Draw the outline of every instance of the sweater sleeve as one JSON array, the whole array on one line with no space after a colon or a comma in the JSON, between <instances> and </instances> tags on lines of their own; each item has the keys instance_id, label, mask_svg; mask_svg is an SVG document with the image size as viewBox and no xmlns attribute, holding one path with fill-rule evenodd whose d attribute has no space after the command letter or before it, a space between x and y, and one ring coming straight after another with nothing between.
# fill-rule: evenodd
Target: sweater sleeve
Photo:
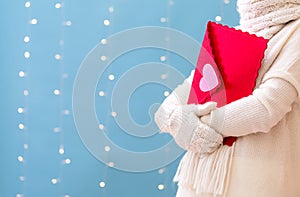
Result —
<instances>
[{"instance_id":1,"label":"sweater sleeve","mask_svg":"<svg viewBox=\"0 0 300 197\"><path fill-rule=\"evenodd\" d=\"M281 78L271 78L266 81L257 88L250 96L240 99L215 110L210 113L212 114L201 118L202 121L221 133L225 136L242 136L253 133L259 132L263 132L267 133L274 126L290 111L291 111L292 105L297 99L297 92L294 86L287 81Z\"/></svg>"},{"instance_id":2,"label":"sweater sleeve","mask_svg":"<svg viewBox=\"0 0 300 197\"><path fill-rule=\"evenodd\" d=\"M176 106L181 105L187 104L188 99L194 74L194 70L193 70L188 78L184 80L184 82L176 87L172 92L163 102L158 109L154 116L156 124L157 124L161 131L166 132L171 132L170 123L171 118L170 120L171 115L176 107Z\"/></svg>"}]
</instances>

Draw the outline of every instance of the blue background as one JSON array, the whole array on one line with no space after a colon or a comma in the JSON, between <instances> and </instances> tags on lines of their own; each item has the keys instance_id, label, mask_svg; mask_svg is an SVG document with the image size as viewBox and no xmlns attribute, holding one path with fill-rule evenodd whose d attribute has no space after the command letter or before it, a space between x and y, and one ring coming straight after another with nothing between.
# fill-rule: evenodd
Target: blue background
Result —
<instances>
[{"instance_id":1,"label":"blue background","mask_svg":"<svg viewBox=\"0 0 300 197\"><path fill-rule=\"evenodd\" d=\"M81 63L87 54L103 39L122 30L144 26L159 26L172 28L184 32L201 43L207 20L215 21L217 15L222 17L222 23L232 26L237 25L239 19L236 10L236 1L211 0L207 1L193 0L182 1L178 0L89 0L85 1L73 0L56 1L52 0L30 0L30 7L25 7L26 0L0 0L1 22L0 49L1 81L0 85L1 97L0 152L0 197L36 197L40 196L47 197L91 197L102 196L115 197L124 196L165 197L174 196L177 188L176 183L172 182L179 159L164 168L142 173L124 172L105 165L92 156L85 147L77 133L72 114L72 92L74 80ZM121 130L115 123L110 115L111 110L108 104L110 100L109 96L116 80L110 81L106 78L101 78L96 91L105 91L105 97L95 96L98 117L103 116L103 124L108 135L120 146L137 151L150 150L157 147L167 136L162 137L156 136L147 144L123 135ZM116 62L109 67L107 74L114 74L116 79L133 66L147 62L161 62L160 57L166 55L168 64L173 65L187 77L193 66L173 54L157 49L144 49L133 53L129 56ZM164 91L169 91L164 86L150 85L137 90L129 104L132 116L138 124L145 124L151 119L145 112L151 103L164 101ZM37 18L37 24L30 24L32 18ZM111 22L107 27L103 22L106 18ZM30 52L30 58L24 58L25 51ZM29 36L30 42L24 42L24 36ZM62 3L62 8L55 8L56 3ZM61 91L58 96L52 92L57 89ZM28 90L30 95L24 96L24 90ZM99 182L105 182L105 187L100 187ZM24 109L24 113L18 113L18 108ZM165 186L162 190L157 189L160 184ZM18 124L23 124L26 128L20 129ZM19 76L20 71L25 73L24 77ZM57 53L62 57L56 59ZM59 153L60 148L65 152ZM66 159L71 163L65 163Z\"/></svg>"}]
</instances>

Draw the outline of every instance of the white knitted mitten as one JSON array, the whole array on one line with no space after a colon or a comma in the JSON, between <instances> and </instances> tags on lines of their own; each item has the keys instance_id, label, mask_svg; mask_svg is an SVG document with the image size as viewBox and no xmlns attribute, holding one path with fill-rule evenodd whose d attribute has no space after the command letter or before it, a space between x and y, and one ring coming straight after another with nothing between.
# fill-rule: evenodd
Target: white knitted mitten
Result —
<instances>
[{"instance_id":1,"label":"white knitted mitten","mask_svg":"<svg viewBox=\"0 0 300 197\"><path fill-rule=\"evenodd\" d=\"M212 153L221 145L223 140L223 136L205 124L200 121L199 117L207 114L211 111L216 108L216 103L210 102L203 105L197 105L191 104L178 106L172 113L170 117L170 123L169 127L171 132L170 133L174 138L177 144L182 148L186 150L191 150L195 152L203 154L204 153Z\"/></svg>"}]
</instances>

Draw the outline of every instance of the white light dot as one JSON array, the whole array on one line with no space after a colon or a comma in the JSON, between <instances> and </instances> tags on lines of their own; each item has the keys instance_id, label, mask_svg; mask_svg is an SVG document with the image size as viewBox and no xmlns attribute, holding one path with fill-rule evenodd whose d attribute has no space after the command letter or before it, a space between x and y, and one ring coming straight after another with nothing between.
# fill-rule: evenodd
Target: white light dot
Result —
<instances>
[{"instance_id":1,"label":"white light dot","mask_svg":"<svg viewBox=\"0 0 300 197\"><path fill-rule=\"evenodd\" d=\"M160 59L162 62L166 61L167 57L166 59L166 56L161 56Z\"/></svg>"},{"instance_id":2,"label":"white light dot","mask_svg":"<svg viewBox=\"0 0 300 197\"><path fill-rule=\"evenodd\" d=\"M19 179L21 181L25 181L25 177L24 176L20 176Z\"/></svg>"},{"instance_id":3,"label":"white light dot","mask_svg":"<svg viewBox=\"0 0 300 197\"><path fill-rule=\"evenodd\" d=\"M69 115L70 113L70 111L68 110L63 110L63 114L65 115Z\"/></svg>"},{"instance_id":4,"label":"white light dot","mask_svg":"<svg viewBox=\"0 0 300 197\"><path fill-rule=\"evenodd\" d=\"M229 4L230 2L230 0L224 0L225 5L226 4Z\"/></svg>"},{"instance_id":5,"label":"white light dot","mask_svg":"<svg viewBox=\"0 0 300 197\"><path fill-rule=\"evenodd\" d=\"M30 23L33 25L35 25L39 22L38 21L36 18L32 18L34 19L31 19Z\"/></svg>"},{"instance_id":6,"label":"white light dot","mask_svg":"<svg viewBox=\"0 0 300 197\"><path fill-rule=\"evenodd\" d=\"M68 74L64 73L62 76L63 80L64 79L68 78Z\"/></svg>"},{"instance_id":7,"label":"white light dot","mask_svg":"<svg viewBox=\"0 0 300 197\"><path fill-rule=\"evenodd\" d=\"M23 145L24 149L28 149L28 144L25 144Z\"/></svg>"},{"instance_id":8,"label":"white light dot","mask_svg":"<svg viewBox=\"0 0 300 197\"><path fill-rule=\"evenodd\" d=\"M110 147L109 146L105 146L104 150L107 152L111 151L110 150Z\"/></svg>"},{"instance_id":9,"label":"white light dot","mask_svg":"<svg viewBox=\"0 0 300 197\"><path fill-rule=\"evenodd\" d=\"M25 36L23 40L24 40L25 43L28 43L30 41L30 37L29 36Z\"/></svg>"},{"instance_id":10,"label":"white light dot","mask_svg":"<svg viewBox=\"0 0 300 197\"><path fill-rule=\"evenodd\" d=\"M52 130L56 133L57 133L61 131L61 128L57 127L56 127Z\"/></svg>"},{"instance_id":11,"label":"white light dot","mask_svg":"<svg viewBox=\"0 0 300 197\"><path fill-rule=\"evenodd\" d=\"M60 95L60 90L56 89L53 91L54 95Z\"/></svg>"},{"instance_id":12,"label":"white light dot","mask_svg":"<svg viewBox=\"0 0 300 197\"><path fill-rule=\"evenodd\" d=\"M163 184L159 184L158 186L158 190L164 190L164 188L165 188Z\"/></svg>"},{"instance_id":13,"label":"white light dot","mask_svg":"<svg viewBox=\"0 0 300 197\"><path fill-rule=\"evenodd\" d=\"M160 20L161 23L163 23L167 22L167 18L163 17L161 17Z\"/></svg>"},{"instance_id":14,"label":"white light dot","mask_svg":"<svg viewBox=\"0 0 300 197\"><path fill-rule=\"evenodd\" d=\"M31 58L30 57L30 52L29 51L25 51L24 53L24 57L27 59Z\"/></svg>"},{"instance_id":15,"label":"white light dot","mask_svg":"<svg viewBox=\"0 0 300 197\"><path fill-rule=\"evenodd\" d=\"M114 11L114 7L112 6L110 6L108 10L109 10L110 13L113 13Z\"/></svg>"},{"instance_id":16,"label":"white light dot","mask_svg":"<svg viewBox=\"0 0 300 197\"><path fill-rule=\"evenodd\" d=\"M103 55L103 57L102 55L100 59L102 60L100 61L106 61L107 60L107 56Z\"/></svg>"},{"instance_id":17,"label":"white light dot","mask_svg":"<svg viewBox=\"0 0 300 197\"><path fill-rule=\"evenodd\" d=\"M65 151L63 147L62 147L60 148L59 149L59 154L62 155L66 152Z\"/></svg>"},{"instance_id":18,"label":"white light dot","mask_svg":"<svg viewBox=\"0 0 300 197\"><path fill-rule=\"evenodd\" d=\"M25 7L28 8L32 5L31 4L28 0L26 3L25 1Z\"/></svg>"},{"instance_id":19,"label":"white light dot","mask_svg":"<svg viewBox=\"0 0 300 197\"><path fill-rule=\"evenodd\" d=\"M19 114L20 112L20 114L24 112L24 108L19 107L17 110Z\"/></svg>"},{"instance_id":20,"label":"white light dot","mask_svg":"<svg viewBox=\"0 0 300 197\"><path fill-rule=\"evenodd\" d=\"M62 45L60 46L64 45L64 40L60 40L59 43L59 45Z\"/></svg>"},{"instance_id":21,"label":"white light dot","mask_svg":"<svg viewBox=\"0 0 300 197\"><path fill-rule=\"evenodd\" d=\"M65 22L66 27L67 26L71 26L72 24L73 23L69 20Z\"/></svg>"},{"instance_id":22,"label":"white light dot","mask_svg":"<svg viewBox=\"0 0 300 197\"><path fill-rule=\"evenodd\" d=\"M110 114L114 117L118 116L117 115L117 112L113 112Z\"/></svg>"},{"instance_id":23,"label":"white light dot","mask_svg":"<svg viewBox=\"0 0 300 197\"><path fill-rule=\"evenodd\" d=\"M216 15L215 20L218 22L222 21L222 17L221 16L217 16Z\"/></svg>"},{"instance_id":24,"label":"white light dot","mask_svg":"<svg viewBox=\"0 0 300 197\"><path fill-rule=\"evenodd\" d=\"M108 76L108 79L112 81L113 80L115 79L115 76L112 74Z\"/></svg>"},{"instance_id":25,"label":"white light dot","mask_svg":"<svg viewBox=\"0 0 300 197\"><path fill-rule=\"evenodd\" d=\"M70 195L65 195L62 197L70 197Z\"/></svg>"},{"instance_id":26,"label":"white light dot","mask_svg":"<svg viewBox=\"0 0 300 197\"><path fill-rule=\"evenodd\" d=\"M60 60L62 58L60 54L55 54L55 58L56 60Z\"/></svg>"},{"instance_id":27,"label":"white light dot","mask_svg":"<svg viewBox=\"0 0 300 197\"><path fill-rule=\"evenodd\" d=\"M16 197L23 197L23 195L21 194L16 194Z\"/></svg>"},{"instance_id":28,"label":"white light dot","mask_svg":"<svg viewBox=\"0 0 300 197\"><path fill-rule=\"evenodd\" d=\"M105 95L104 91L99 91L99 96L102 97Z\"/></svg>"},{"instance_id":29,"label":"white light dot","mask_svg":"<svg viewBox=\"0 0 300 197\"><path fill-rule=\"evenodd\" d=\"M110 21L107 19L105 19L103 23L104 23L105 26L109 26L110 25Z\"/></svg>"},{"instance_id":30,"label":"white light dot","mask_svg":"<svg viewBox=\"0 0 300 197\"><path fill-rule=\"evenodd\" d=\"M161 77L161 79L166 79L167 78L167 74L162 74Z\"/></svg>"},{"instance_id":31,"label":"white light dot","mask_svg":"<svg viewBox=\"0 0 300 197\"><path fill-rule=\"evenodd\" d=\"M106 184L104 183L106 182L101 181L99 184L100 187L103 188L104 188Z\"/></svg>"},{"instance_id":32,"label":"white light dot","mask_svg":"<svg viewBox=\"0 0 300 197\"><path fill-rule=\"evenodd\" d=\"M65 160L65 162L66 164L70 164L71 162L71 158L70 160L69 158Z\"/></svg>"},{"instance_id":33,"label":"white light dot","mask_svg":"<svg viewBox=\"0 0 300 197\"><path fill-rule=\"evenodd\" d=\"M108 165L110 167L114 167L115 163L114 165L114 162L109 162Z\"/></svg>"},{"instance_id":34,"label":"white light dot","mask_svg":"<svg viewBox=\"0 0 300 197\"><path fill-rule=\"evenodd\" d=\"M104 129L104 125L103 124L99 124L98 126L100 130L103 130Z\"/></svg>"},{"instance_id":35,"label":"white light dot","mask_svg":"<svg viewBox=\"0 0 300 197\"><path fill-rule=\"evenodd\" d=\"M165 170L166 169L161 168L163 169L159 169L158 172L159 174L163 174Z\"/></svg>"},{"instance_id":36,"label":"white light dot","mask_svg":"<svg viewBox=\"0 0 300 197\"><path fill-rule=\"evenodd\" d=\"M28 90L24 90L23 92L24 96L28 96L29 95L29 91Z\"/></svg>"},{"instance_id":37,"label":"white light dot","mask_svg":"<svg viewBox=\"0 0 300 197\"><path fill-rule=\"evenodd\" d=\"M18 128L22 130L25 128L25 125L21 123L19 125L18 123Z\"/></svg>"},{"instance_id":38,"label":"white light dot","mask_svg":"<svg viewBox=\"0 0 300 197\"><path fill-rule=\"evenodd\" d=\"M56 178L52 178L54 179L51 179L52 184L55 184L53 185L57 184L58 180Z\"/></svg>"},{"instance_id":39,"label":"white light dot","mask_svg":"<svg viewBox=\"0 0 300 197\"><path fill-rule=\"evenodd\" d=\"M21 156L17 156L19 157L17 158L19 162L23 162L24 160L25 159Z\"/></svg>"},{"instance_id":40,"label":"white light dot","mask_svg":"<svg viewBox=\"0 0 300 197\"><path fill-rule=\"evenodd\" d=\"M24 76L25 78L25 72L23 71L19 71L18 75L19 73L19 77L23 78Z\"/></svg>"},{"instance_id":41,"label":"white light dot","mask_svg":"<svg viewBox=\"0 0 300 197\"><path fill-rule=\"evenodd\" d=\"M165 91L164 94L165 97L169 96L171 94L167 91Z\"/></svg>"},{"instance_id":42,"label":"white light dot","mask_svg":"<svg viewBox=\"0 0 300 197\"><path fill-rule=\"evenodd\" d=\"M61 3L56 3L55 5L55 9L56 8L58 9L62 7Z\"/></svg>"},{"instance_id":43,"label":"white light dot","mask_svg":"<svg viewBox=\"0 0 300 197\"><path fill-rule=\"evenodd\" d=\"M105 45L106 43L107 45L107 40L106 39L102 39L101 42L101 44Z\"/></svg>"}]
</instances>

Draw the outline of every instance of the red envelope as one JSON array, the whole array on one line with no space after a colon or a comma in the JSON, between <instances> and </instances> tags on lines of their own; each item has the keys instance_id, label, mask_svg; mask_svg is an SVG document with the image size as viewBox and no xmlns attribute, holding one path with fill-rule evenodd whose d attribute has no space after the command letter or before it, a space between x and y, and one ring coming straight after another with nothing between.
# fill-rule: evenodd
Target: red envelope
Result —
<instances>
[{"instance_id":1,"label":"red envelope","mask_svg":"<svg viewBox=\"0 0 300 197\"><path fill-rule=\"evenodd\" d=\"M212 22L208 22L206 32L202 44L197 63L190 93L188 103L201 104L205 103L209 101L214 101L218 103L218 108L239 99L251 95L254 88L259 69L267 46L268 40L233 28ZM231 146L236 139L235 137L229 137L224 139L224 144Z\"/></svg>"}]
</instances>

